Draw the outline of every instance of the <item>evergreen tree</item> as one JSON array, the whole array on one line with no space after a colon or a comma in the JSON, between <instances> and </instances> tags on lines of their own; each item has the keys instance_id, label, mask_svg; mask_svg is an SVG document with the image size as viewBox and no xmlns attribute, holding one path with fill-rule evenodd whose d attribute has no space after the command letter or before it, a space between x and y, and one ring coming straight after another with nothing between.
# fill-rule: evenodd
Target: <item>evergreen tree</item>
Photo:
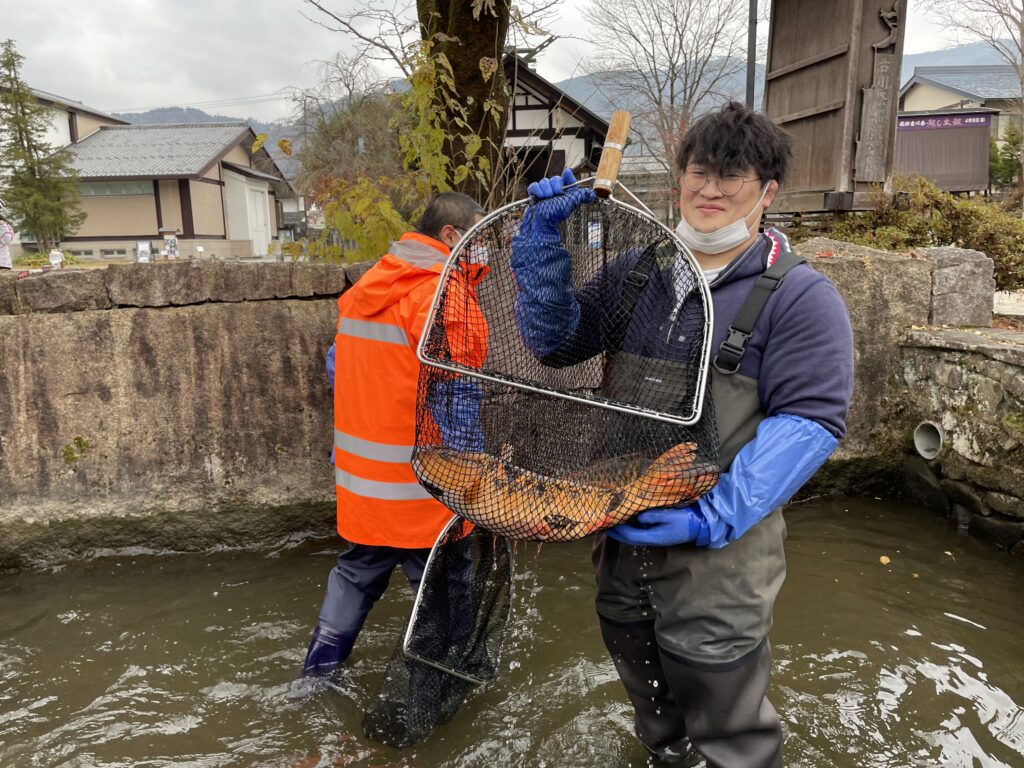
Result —
<instances>
[{"instance_id":1,"label":"evergreen tree","mask_svg":"<svg viewBox=\"0 0 1024 768\"><path fill-rule=\"evenodd\" d=\"M1010 124L1002 135L1003 143L998 149L998 163L996 177L993 181L993 186L997 184L1003 188L1009 187L1015 184L1020 185L1022 148L1022 136L1020 127L1014 124ZM990 175L992 170L990 162Z\"/></svg>"},{"instance_id":2,"label":"evergreen tree","mask_svg":"<svg viewBox=\"0 0 1024 768\"><path fill-rule=\"evenodd\" d=\"M20 71L23 58L17 51L13 40L8 39L0 45L0 195L6 204L11 222L22 235L33 238L40 250L46 251L55 246L66 236L74 233L85 219L85 214L80 211L78 177L73 165L71 153L65 148L54 148L47 144L45 137L50 125L50 110L41 105L21 77Z\"/></svg>"}]
</instances>

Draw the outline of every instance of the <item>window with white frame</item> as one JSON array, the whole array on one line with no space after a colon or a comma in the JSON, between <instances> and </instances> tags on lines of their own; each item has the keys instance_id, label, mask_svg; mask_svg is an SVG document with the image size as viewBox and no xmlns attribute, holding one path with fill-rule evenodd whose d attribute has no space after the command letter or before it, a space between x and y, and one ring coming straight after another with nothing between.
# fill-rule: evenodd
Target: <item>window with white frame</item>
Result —
<instances>
[{"instance_id":1,"label":"window with white frame","mask_svg":"<svg viewBox=\"0 0 1024 768\"><path fill-rule=\"evenodd\" d=\"M80 192L82 196L110 196L153 195L154 188L151 180L131 180L127 181L112 181L80 182Z\"/></svg>"}]
</instances>

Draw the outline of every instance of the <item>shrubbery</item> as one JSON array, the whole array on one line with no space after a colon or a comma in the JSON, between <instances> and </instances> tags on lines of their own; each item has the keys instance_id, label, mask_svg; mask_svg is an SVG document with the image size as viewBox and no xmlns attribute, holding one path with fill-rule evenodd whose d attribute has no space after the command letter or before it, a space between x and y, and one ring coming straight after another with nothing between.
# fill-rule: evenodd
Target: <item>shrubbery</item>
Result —
<instances>
[{"instance_id":1,"label":"shrubbery","mask_svg":"<svg viewBox=\"0 0 1024 768\"><path fill-rule=\"evenodd\" d=\"M294 261L298 260L304 253L306 245L306 241L304 237L301 241L285 242L281 244L281 253Z\"/></svg>"},{"instance_id":2,"label":"shrubbery","mask_svg":"<svg viewBox=\"0 0 1024 768\"><path fill-rule=\"evenodd\" d=\"M1024 290L1024 223L1019 213L1003 210L999 205L976 198L959 197L943 191L922 177L894 178L894 195L878 190L871 196L875 210L837 215L822 228L813 232L803 229L792 233L793 239L799 240L815 234L890 251L907 251L915 247L953 246L981 251L994 261L997 290Z\"/></svg>"},{"instance_id":3,"label":"shrubbery","mask_svg":"<svg viewBox=\"0 0 1024 768\"><path fill-rule=\"evenodd\" d=\"M49 267L51 264L48 253L43 253L34 251L24 253L12 260L13 265L17 267L34 268ZM63 251L64 257L64 266L82 264L82 259L65 250Z\"/></svg>"}]
</instances>

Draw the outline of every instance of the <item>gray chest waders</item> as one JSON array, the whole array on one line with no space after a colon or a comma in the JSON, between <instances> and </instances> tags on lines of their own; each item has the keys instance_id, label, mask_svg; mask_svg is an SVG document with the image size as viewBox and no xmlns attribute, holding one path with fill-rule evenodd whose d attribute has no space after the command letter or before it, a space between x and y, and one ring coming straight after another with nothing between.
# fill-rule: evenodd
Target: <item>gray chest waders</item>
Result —
<instances>
[{"instance_id":1,"label":"gray chest waders","mask_svg":"<svg viewBox=\"0 0 1024 768\"><path fill-rule=\"evenodd\" d=\"M672 765L693 765L691 746L696 748L714 768L779 768L782 764L780 723L765 695L770 677L770 651L766 637L771 621L771 606L786 572L781 547L784 524L778 512L726 548L709 552L687 547L651 549L649 596L659 616L651 621L649 608L617 610L629 602L629 592L642 584L634 560L617 541L599 540L594 555L599 590L598 605L603 638L634 707L636 736L653 752ZM757 380L736 375L752 332L769 299L788 271L804 261L789 250L783 239L772 238L782 246L779 258L761 275L734 319L713 363L712 390L721 444L723 470L742 446L752 438L763 415L757 395ZM751 567L755 573L771 572L764 584L733 583L737 605L742 594L764 594L764 603L725 616L699 584L714 589L724 569L738 583ZM614 388L628 374L626 369L606 373L606 384ZM678 606L672 603L676 585L690 583ZM772 562L753 563L779 550ZM730 646L738 637L744 643ZM720 653L724 663L714 663ZM669 586L658 590L659 581Z\"/></svg>"}]
</instances>

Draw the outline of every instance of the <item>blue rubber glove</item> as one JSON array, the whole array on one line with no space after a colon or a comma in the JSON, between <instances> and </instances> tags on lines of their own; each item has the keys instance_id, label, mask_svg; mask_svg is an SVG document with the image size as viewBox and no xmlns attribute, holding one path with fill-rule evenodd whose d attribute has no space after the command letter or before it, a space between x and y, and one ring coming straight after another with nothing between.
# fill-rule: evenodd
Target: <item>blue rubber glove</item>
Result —
<instances>
[{"instance_id":1,"label":"blue rubber glove","mask_svg":"<svg viewBox=\"0 0 1024 768\"><path fill-rule=\"evenodd\" d=\"M738 452L727 472L722 474L716 486L693 504L681 509L650 510L639 514L634 520L608 530L608 536L628 544L652 546L667 546L692 541L698 546L720 548L735 540L790 499L814 474L838 445L837 438L817 422L791 414L779 414L762 421L758 426L755 437ZM686 513L688 527L683 531L682 513ZM643 526L642 535L631 529Z\"/></svg>"},{"instance_id":2,"label":"blue rubber glove","mask_svg":"<svg viewBox=\"0 0 1024 768\"><path fill-rule=\"evenodd\" d=\"M443 445L458 451L471 452L481 452L484 447L484 437L480 425L480 403L482 392L478 383L463 377L456 379L445 379L434 382L427 396L427 404L435 421L440 429Z\"/></svg>"},{"instance_id":3,"label":"blue rubber glove","mask_svg":"<svg viewBox=\"0 0 1024 768\"><path fill-rule=\"evenodd\" d=\"M332 391L334 391L335 371L335 353L336 343L333 341L327 352L326 363L327 373Z\"/></svg>"},{"instance_id":4,"label":"blue rubber glove","mask_svg":"<svg viewBox=\"0 0 1024 768\"><path fill-rule=\"evenodd\" d=\"M697 545L719 548L740 537L762 519L787 502L812 477L838 445L838 439L818 422L791 414L779 414L760 422L755 437L738 452L728 471L721 476L717 485L695 504L704 518L706 526L696 540Z\"/></svg>"},{"instance_id":5,"label":"blue rubber glove","mask_svg":"<svg viewBox=\"0 0 1024 768\"><path fill-rule=\"evenodd\" d=\"M549 178L545 178L538 182L531 183L527 188L527 193L532 196L539 199L546 199L562 193L565 186L576 184L577 182L571 169L566 167L560 176L554 176Z\"/></svg>"},{"instance_id":6,"label":"blue rubber glove","mask_svg":"<svg viewBox=\"0 0 1024 768\"><path fill-rule=\"evenodd\" d=\"M333 394L334 391L335 371L335 354L336 342L333 341L327 352L326 363L327 373ZM331 464L335 463L334 449L332 446L330 457Z\"/></svg>"},{"instance_id":7,"label":"blue rubber glove","mask_svg":"<svg viewBox=\"0 0 1024 768\"><path fill-rule=\"evenodd\" d=\"M629 522L610 528L606 532L609 537L623 543L635 546L668 546L692 542L698 538L704 518L691 507L651 509L640 513Z\"/></svg>"},{"instance_id":8,"label":"blue rubber glove","mask_svg":"<svg viewBox=\"0 0 1024 768\"><path fill-rule=\"evenodd\" d=\"M567 168L562 175L531 184L527 190L540 200L527 209L517 235L513 238L510 264L519 288L515 303L515 313L523 342L535 355L542 357L558 349L574 332L579 322L580 310L573 288L570 255L563 245L558 227L579 205L593 202L595 196L592 189L576 187L564 192L565 186L576 182L571 170Z\"/></svg>"},{"instance_id":9,"label":"blue rubber glove","mask_svg":"<svg viewBox=\"0 0 1024 768\"><path fill-rule=\"evenodd\" d=\"M539 201L526 209L519 231L518 238L526 237L531 240L552 239L562 242L558 227L579 205L592 203L596 198L593 189L588 187L574 187L565 191L566 187L577 183L571 169L566 168L560 176L556 176L532 183L528 187L528 192Z\"/></svg>"}]
</instances>

